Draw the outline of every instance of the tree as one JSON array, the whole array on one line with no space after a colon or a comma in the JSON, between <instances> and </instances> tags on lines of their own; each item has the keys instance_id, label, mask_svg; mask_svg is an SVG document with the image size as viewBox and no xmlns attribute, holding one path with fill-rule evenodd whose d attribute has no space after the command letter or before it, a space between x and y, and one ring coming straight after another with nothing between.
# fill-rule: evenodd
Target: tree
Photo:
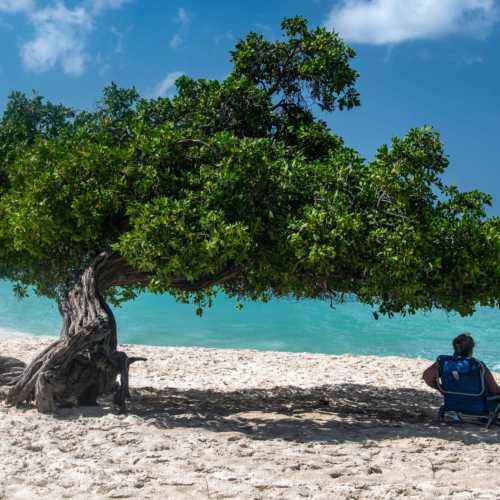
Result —
<instances>
[{"instance_id":1,"label":"tree","mask_svg":"<svg viewBox=\"0 0 500 500\"><path fill-rule=\"evenodd\" d=\"M254 32L238 43L232 53L233 71L224 81L178 78L175 98L142 99L135 90L108 86L95 112L80 112L18 93L11 94L0 125L0 277L14 281L17 294L24 295L31 286L36 293L57 299L63 320L60 338L37 356L20 374L20 366L11 360L9 402L35 401L40 412L53 412L60 403L94 404L98 395L115 392L116 401L122 408L128 393L128 366L136 360L117 350L116 324L107 302L130 300L143 291L172 294L180 301L193 302L200 313L219 291L237 299L265 300L286 296L339 300L352 296L377 307L378 314L411 313L419 309L443 308L469 315L477 304L500 306L500 220L484 216L491 197L476 191L463 193L440 178L448 164L438 134L430 128L415 129L379 149L372 161L367 162L315 116L315 110L332 112L360 105L355 85L358 73L349 65L355 54L337 35L322 28L309 29L305 18L284 19L282 40L270 42Z\"/></svg>"}]
</instances>

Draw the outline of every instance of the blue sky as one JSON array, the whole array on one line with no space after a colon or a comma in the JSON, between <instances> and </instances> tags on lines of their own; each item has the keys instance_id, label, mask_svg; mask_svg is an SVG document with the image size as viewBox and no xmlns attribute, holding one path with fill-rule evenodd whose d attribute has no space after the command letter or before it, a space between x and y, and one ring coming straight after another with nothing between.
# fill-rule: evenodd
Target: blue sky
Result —
<instances>
[{"instance_id":1,"label":"blue sky","mask_svg":"<svg viewBox=\"0 0 500 500\"><path fill-rule=\"evenodd\" d=\"M494 205L490 213L500 215L500 179L498 175L500 156L500 0L247 0L243 2L187 0L0 0L0 110L4 106L8 93L14 89L29 92L33 89L52 100L59 101L80 109L93 107L104 85L113 80L124 86L134 85L146 96L171 93L174 76L184 73L194 77L223 78L230 70L229 51L237 39L249 31L259 31L271 38L278 37L281 18L299 14L307 17L312 25L324 25L339 31L358 52L354 65L361 74L358 86L362 99L361 108L325 117L331 127L367 158L371 157L378 146L414 126L432 125L441 132L451 163L445 178L463 189L480 189L494 195Z\"/></svg>"}]
</instances>

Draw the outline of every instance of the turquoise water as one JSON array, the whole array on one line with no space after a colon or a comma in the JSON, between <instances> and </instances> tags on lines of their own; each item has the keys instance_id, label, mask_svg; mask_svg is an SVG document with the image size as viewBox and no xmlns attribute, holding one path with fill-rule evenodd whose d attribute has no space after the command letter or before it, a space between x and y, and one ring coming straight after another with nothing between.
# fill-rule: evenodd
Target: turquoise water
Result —
<instances>
[{"instance_id":1,"label":"turquoise water","mask_svg":"<svg viewBox=\"0 0 500 500\"><path fill-rule=\"evenodd\" d=\"M145 294L133 302L115 310L119 331L119 342L174 346L200 346L222 348L248 348L278 351L367 354L435 358L438 354L448 352L451 338L462 331L469 331L475 336L478 348L476 354L491 366L500 369L500 309L480 308L473 317L466 318L437 311L406 317L373 319L370 307L354 302L342 304L333 309L326 302L279 300L267 304L246 303L242 311L236 311L234 302L222 296L218 297L211 309L207 310L202 318L197 317L191 305L178 304L170 297ZM10 283L0 282L0 333L24 332L36 335L58 335L60 319L55 302L35 297L19 300L12 295Z\"/></svg>"}]
</instances>

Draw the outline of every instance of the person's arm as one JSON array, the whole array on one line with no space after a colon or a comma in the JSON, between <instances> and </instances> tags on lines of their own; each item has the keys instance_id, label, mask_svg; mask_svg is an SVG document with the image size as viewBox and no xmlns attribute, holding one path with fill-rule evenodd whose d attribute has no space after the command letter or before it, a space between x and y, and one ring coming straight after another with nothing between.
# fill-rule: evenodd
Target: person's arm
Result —
<instances>
[{"instance_id":1,"label":"person's arm","mask_svg":"<svg viewBox=\"0 0 500 500\"><path fill-rule=\"evenodd\" d=\"M497 383L495 379L489 369L483 364L485 371L485 381L487 389L489 395L500 395L500 387Z\"/></svg>"},{"instance_id":2,"label":"person's arm","mask_svg":"<svg viewBox=\"0 0 500 500\"><path fill-rule=\"evenodd\" d=\"M439 390L438 383L437 385L438 369L438 365L437 361L436 361L424 371L422 377L425 383L430 387L436 390Z\"/></svg>"}]
</instances>

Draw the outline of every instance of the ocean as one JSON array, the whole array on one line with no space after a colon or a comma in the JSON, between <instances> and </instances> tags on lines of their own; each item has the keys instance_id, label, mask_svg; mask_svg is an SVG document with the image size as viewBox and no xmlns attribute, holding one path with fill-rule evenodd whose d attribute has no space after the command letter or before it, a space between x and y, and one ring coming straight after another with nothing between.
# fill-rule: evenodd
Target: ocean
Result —
<instances>
[{"instance_id":1,"label":"ocean","mask_svg":"<svg viewBox=\"0 0 500 500\"><path fill-rule=\"evenodd\" d=\"M172 297L145 294L115 310L120 342L167 346L191 346L300 352L369 354L378 356L393 355L434 359L437 355L450 352L451 339L460 332L469 331L476 339L476 356L495 369L500 370L500 309L479 308L473 316L464 318L456 314L447 314L441 311L421 312L413 316L374 319L370 307L353 301L331 308L329 303L320 301L274 300L267 304L247 302L241 311L236 310L234 301L220 295L201 318L195 315L195 306L177 303ZM10 282L0 282L0 335L28 334L57 336L61 322L56 303L33 295L21 301L13 296Z\"/></svg>"}]
</instances>

